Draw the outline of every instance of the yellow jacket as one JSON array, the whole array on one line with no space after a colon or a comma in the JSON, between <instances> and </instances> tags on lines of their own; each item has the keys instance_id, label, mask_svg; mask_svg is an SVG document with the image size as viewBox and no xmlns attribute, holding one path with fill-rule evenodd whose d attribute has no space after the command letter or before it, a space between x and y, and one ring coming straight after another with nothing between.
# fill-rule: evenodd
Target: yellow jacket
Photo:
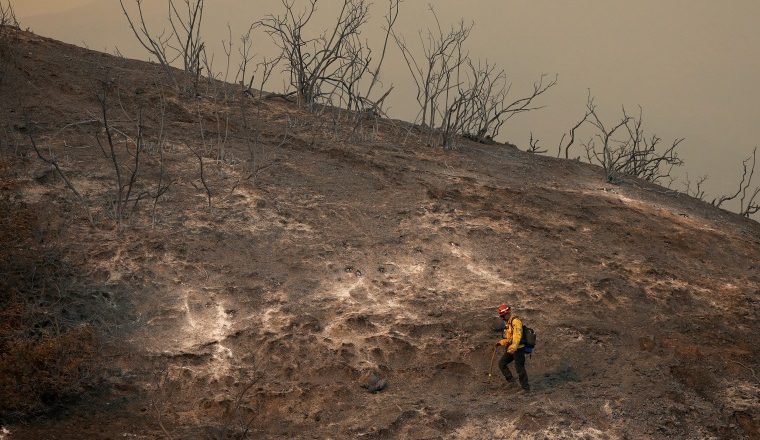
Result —
<instances>
[{"instance_id":1,"label":"yellow jacket","mask_svg":"<svg viewBox=\"0 0 760 440\"><path fill-rule=\"evenodd\" d=\"M499 341L499 345L508 347L506 351L513 353L518 349L524 347L524 344L520 344L522 338L523 328L521 320L518 317L514 316L507 321L503 334L504 338Z\"/></svg>"}]
</instances>

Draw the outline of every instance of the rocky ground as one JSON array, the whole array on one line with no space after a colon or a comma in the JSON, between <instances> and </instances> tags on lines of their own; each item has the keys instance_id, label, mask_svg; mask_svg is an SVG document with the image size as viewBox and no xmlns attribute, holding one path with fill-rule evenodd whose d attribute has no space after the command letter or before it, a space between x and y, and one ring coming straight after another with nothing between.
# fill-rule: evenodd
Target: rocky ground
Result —
<instances>
[{"instance_id":1,"label":"rocky ground","mask_svg":"<svg viewBox=\"0 0 760 440\"><path fill-rule=\"evenodd\" d=\"M428 146L424 132L403 122L365 117L358 120L329 108L310 112L284 100L243 96L235 86L203 82L195 95L167 87L160 67L70 46L24 32L13 32L2 56L0 87L0 185L4 323L0 419L6 439L133 438L610 438L760 438L760 351L756 338L760 305L760 224L658 186L627 178L614 185L606 182L601 169L577 162L533 155L505 145L480 145L462 139L454 152ZM505 301L538 333L538 347L527 363L533 391L524 395L488 374L492 345L499 337L495 307ZM115 171L106 146L102 151L94 137L106 141L97 94L106 90L116 152L127 180L133 167L139 115L143 114L143 153L133 191L148 193L118 228L113 213ZM46 158L53 158L82 197L75 196L55 170L36 156L31 138ZM151 195L163 182L173 183L155 203ZM378 379L386 381L382 391L369 392ZM46 365L32 375L29 365ZM197 152L205 168L201 180Z\"/></svg>"}]
</instances>

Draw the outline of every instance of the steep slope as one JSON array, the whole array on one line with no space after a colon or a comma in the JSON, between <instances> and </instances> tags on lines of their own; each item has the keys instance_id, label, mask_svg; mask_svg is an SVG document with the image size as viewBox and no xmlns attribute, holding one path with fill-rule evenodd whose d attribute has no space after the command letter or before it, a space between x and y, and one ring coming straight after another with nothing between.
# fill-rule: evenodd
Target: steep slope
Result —
<instances>
[{"instance_id":1,"label":"steep slope","mask_svg":"<svg viewBox=\"0 0 760 440\"><path fill-rule=\"evenodd\" d=\"M0 87L0 123L5 127L2 152L3 274L18 274L18 291L45 297L47 291L29 276L41 266L37 254L55 255L57 272L66 293L39 306L66 315L71 328L89 328L99 338L80 389L47 400L32 417L17 412L0 414L11 438L652 438L758 438L760 407L758 320L760 309L760 224L638 180L607 185L600 169L580 163L532 155L506 146L485 146L462 141L457 152L428 147L420 130L398 121L363 119L359 126L331 108L313 113L278 99L260 100L235 94L236 87L205 83L192 99L166 88L159 67L91 52L26 33L15 33ZM101 151L93 136L104 137L98 100L103 83L108 91L118 157L124 165L132 163L134 150L123 136L136 137L137 116L142 108L146 143L135 192L157 188L160 172L158 140L163 126L165 181L175 182L155 206L147 195L118 233L110 216L115 174L107 151ZM527 364L534 392L524 395L487 375L493 342L499 337L495 306L507 301L539 335L539 346ZM83 205L31 148L30 133L46 156L54 156L94 216L95 227L89 226ZM368 370L388 380L387 389L371 394L359 385ZM202 152L205 185L194 152ZM62 312L49 304L69 304ZM212 194L209 209L205 184Z\"/></svg>"}]
</instances>

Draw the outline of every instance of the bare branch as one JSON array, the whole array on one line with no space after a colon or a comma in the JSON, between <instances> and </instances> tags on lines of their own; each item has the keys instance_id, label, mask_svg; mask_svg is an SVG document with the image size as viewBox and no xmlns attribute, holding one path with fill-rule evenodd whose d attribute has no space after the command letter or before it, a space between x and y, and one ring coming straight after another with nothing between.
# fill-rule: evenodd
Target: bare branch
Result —
<instances>
[{"instance_id":1,"label":"bare branch","mask_svg":"<svg viewBox=\"0 0 760 440\"><path fill-rule=\"evenodd\" d=\"M372 80L367 90L363 96L369 99L372 95L372 91L374 86L379 83L380 71L385 58L388 44L393 28L398 18L400 7L400 0L389 0L389 9L386 17L385 35L382 52L378 63L375 69L371 74ZM377 110L382 109L382 104L393 88L392 85L383 95L379 100L375 101L373 107Z\"/></svg>"},{"instance_id":2,"label":"bare branch","mask_svg":"<svg viewBox=\"0 0 760 440\"><path fill-rule=\"evenodd\" d=\"M175 60L168 57L167 50L171 36L166 37L165 32L154 36L150 31L145 21L142 6L143 0L134 0L137 10L136 18L128 12L123 0L119 0L123 13L127 20L130 28L138 41L146 50L150 54L156 58L158 62L162 67L167 77L178 90L179 85L172 72L171 63Z\"/></svg>"},{"instance_id":3,"label":"bare branch","mask_svg":"<svg viewBox=\"0 0 760 440\"><path fill-rule=\"evenodd\" d=\"M196 94L205 54L205 44L202 39L201 32L205 0L182 0L183 7L177 8L175 0L167 0L168 12L168 20L170 32L163 31L159 34L153 33L146 23L142 7L144 0L133 0L136 8L136 13L130 14L124 0L119 0L122 11L134 35L138 41L151 55L155 57L174 86L179 90L179 84L172 73L171 64L178 59L182 59L184 71L191 76ZM209 71L209 75L214 75Z\"/></svg>"},{"instance_id":4,"label":"bare branch","mask_svg":"<svg viewBox=\"0 0 760 440\"><path fill-rule=\"evenodd\" d=\"M316 0L310 0L307 7L300 13L295 11L294 2L290 0L281 0L285 12L281 15L270 15L255 23L264 30L281 50L280 57L266 61L261 66L264 70L263 82L267 80L273 68L282 57L287 61L285 70L289 73L290 85L294 90L299 102L314 110L316 104L338 105L351 110L362 111L367 110L378 111L388 92L384 93L379 100L372 99L371 95L376 85L380 84L379 77L389 38L398 15L400 0L389 0L389 12L386 18L386 37L379 63L373 64L372 51L361 37L362 27L368 22L370 3L366 0L344 0L334 24L329 31L315 37L305 36L304 30L312 18L316 8ZM363 79L368 76L372 78L366 91L362 90Z\"/></svg>"},{"instance_id":5,"label":"bare branch","mask_svg":"<svg viewBox=\"0 0 760 440\"><path fill-rule=\"evenodd\" d=\"M20 28L20 24L15 13L13 6L10 0L5 3L1 0L0 1L0 32L3 31L2 27L8 26L9 27L18 29Z\"/></svg>"},{"instance_id":6,"label":"bare branch","mask_svg":"<svg viewBox=\"0 0 760 440\"><path fill-rule=\"evenodd\" d=\"M184 70L197 79L201 72L201 55L205 46L200 34L201 30L204 10L204 0L181 0L185 7L180 12L175 5L175 0L168 0L169 12L169 22L173 32L172 36L175 42L176 46L168 45L176 50L183 60Z\"/></svg>"},{"instance_id":7,"label":"bare branch","mask_svg":"<svg viewBox=\"0 0 760 440\"><path fill-rule=\"evenodd\" d=\"M586 110L586 115L571 131L571 141L574 140L574 130L587 121L596 131L593 137L588 141L584 145L589 163L596 163L604 169L607 182L613 182L617 180L619 175L628 175L638 177L657 184L661 180L671 178L671 173L674 167L683 165L683 161L678 157L677 149L684 139L676 138L671 145L663 150L657 149L662 139L655 135L647 137L643 129L643 112L640 107L638 117L630 116L623 106L621 119L613 126L607 126L599 116L593 96L589 93ZM571 143L565 146L567 152Z\"/></svg>"},{"instance_id":8,"label":"bare branch","mask_svg":"<svg viewBox=\"0 0 760 440\"><path fill-rule=\"evenodd\" d=\"M38 158L49 165L53 167L64 182L67 188L68 188L72 191L79 201L87 214L89 224L93 227L95 226L94 220L91 213L88 205L81 193L77 190L61 169L57 161L52 157L49 158L44 156L39 149L34 138L33 132L30 128L28 135L32 146Z\"/></svg>"},{"instance_id":9,"label":"bare branch","mask_svg":"<svg viewBox=\"0 0 760 440\"><path fill-rule=\"evenodd\" d=\"M543 154L549 151L545 149L541 149L538 145L539 139L537 138L534 139L533 133L531 131L530 135L529 144L529 148L527 151L533 154Z\"/></svg>"},{"instance_id":10,"label":"bare branch","mask_svg":"<svg viewBox=\"0 0 760 440\"><path fill-rule=\"evenodd\" d=\"M760 185L753 190L750 190L753 180L756 163L757 147L755 147L751 156L742 161L742 175L735 193L728 195L724 195L715 199L711 202L715 207L720 207L726 202L739 199L739 214L743 216L748 217L756 213L760 212L760 199L757 198L760 194Z\"/></svg>"},{"instance_id":11,"label":"bare branch","mask_svg":"<svg viewBox=\"0 0 760 440\"><path fill-rule=\"evenodd\" d=\"M105 155L110 158L114 169L116 181L116 203L114 212L117 223L117 231L120 231L124 213L123 212L124 203L123 192L124 188L122 181L121 169L115 149L111 126L110 126L108 117L107 94L107 87L104 83L102 94L98 94L97 97L101 107L102 121L109 149L107 154L100 140L99 133L95 135L97 141Z\"/></svg>"},{"instance_id":12,"label":"bare branch","mask_svg":"<svg viewBox=\"0 0 760 440\"><path fill-rule=\"evenodd\" d=\"M436 25L419 33L422 56L415 56L403 38L396 34L392 34L400 50L417 89L416 99L420 107L418 115L422 125L430 129L431 137L437 131L445 148L452 148L455 136L462 135L477 142L490 143L499 133L505 122L518 114L543 108L534 104L535 100L557 84L557 78L549 80L543 74L533 85L533 89L527 96L507 101L511 89L505 71L488 62L474 61L469 58L465 44L473 28L472 24L466 25L463 21L445 30L432 6L430 10Z\"/></svg>"},{"instance_id":13,"label":"bare branch","mask_svg":"<svg viewBox=\"0 0 760 440\"><path fill-rule=\"evenodd\" d=\"M198 152L189 145L185 143L185 145L193 154L197 158L199 162L199 167L200 179L205 189L207 196L208 208L211 209L212 207L212 193L209 187L205 177L204 166L202 154Z\"/></svg>"},{"instance_id":14,"label":"bare branch","mask_svg":"<svg viewBox=\"0 0 760 440\"><path fill-rule=\"evenodd\" d=\"M585 123L586 123L591 115L591 112L588 104L583 117L570 129L569 133L564 134L563 135L558 145L558 150L557 157L560 157L561 152L564 150L564 158L569 160L569 152L575 141L576 137L576 131ZM595 108L591 99L589 90L589 101L591 104L590 108ZM567 143L563 145L564 141L568 134L569 134L569 138Z\"/></svg>"},{"instance_id":15,"label":"bare branch","mask_svg":"<svg viewBox=\"0 0 760 440\"><path fill-rule=\"evenodd\" d=\"M686 172L684 193L699 200L704 200L705 192L702 186L707 181L708 177L706 174L697 179L695 183L693 190L692 187L692 183L688 174Z\"/></svg>"}]
</instances>

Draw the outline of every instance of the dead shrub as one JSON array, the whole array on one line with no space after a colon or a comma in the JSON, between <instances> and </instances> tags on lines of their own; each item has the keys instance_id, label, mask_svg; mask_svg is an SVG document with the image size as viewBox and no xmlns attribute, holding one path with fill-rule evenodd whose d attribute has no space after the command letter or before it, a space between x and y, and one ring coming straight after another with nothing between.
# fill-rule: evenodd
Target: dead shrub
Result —
<instances>
[{"instance_id":1,"label":"dead shrub","mask_svg":"<svg viewBox=\"0 0 760 440\"><path fill-rule=\"evenodd\" d=\"M9 67L13 64L14 44L14 38L20 26L15 14L11 1L4 2L0 0L0 86L4 81L5 77L7 76Z\"/></svg>"},{"instance_id":2,"label":"dead shrub","mask_svg":"<svg viewBox=\"0 0 760 440\"><path fill-rule=\"evenodd\" d=\"M3 250L0 254L0 423L22 419L58 408L79 396L97 380L98 337L94 326L85 318L94 307L92 298L84 298L85 289L77 283L78 276L71 267L62 262L57 250L42 244L45 240L40 231L37 215L31 207L4 197L0 201L0 246Z\"/></svg>"},{"instance_id":3,"label":"dead shrub","mask_svg":"<svg viewBox=\"0 0 760 440\"><path fill-rule=\"evenodd\" d=\"M58 335L46 335L40 338L14 338L7 340L0 356L0 420L16 419L38 414L57 407L79 396L85 391L94 375L92 373L97 355L95 333L91 327L85 326L66 331ZM13 305L17 311L23 312L23 308Z\"/></svg>"},{"instance_id":4,"label":"dead shrub","mask_svg":"<svg viewBox=\"0 0 760 440\"><path fill-rule=\"evenodd\" d=\"M0 1L0 27L5 27L5 26L18 29L21 26L17 18L14 10L13 5L10 0L6 2Z\"/></svg>"}]
</instances>

